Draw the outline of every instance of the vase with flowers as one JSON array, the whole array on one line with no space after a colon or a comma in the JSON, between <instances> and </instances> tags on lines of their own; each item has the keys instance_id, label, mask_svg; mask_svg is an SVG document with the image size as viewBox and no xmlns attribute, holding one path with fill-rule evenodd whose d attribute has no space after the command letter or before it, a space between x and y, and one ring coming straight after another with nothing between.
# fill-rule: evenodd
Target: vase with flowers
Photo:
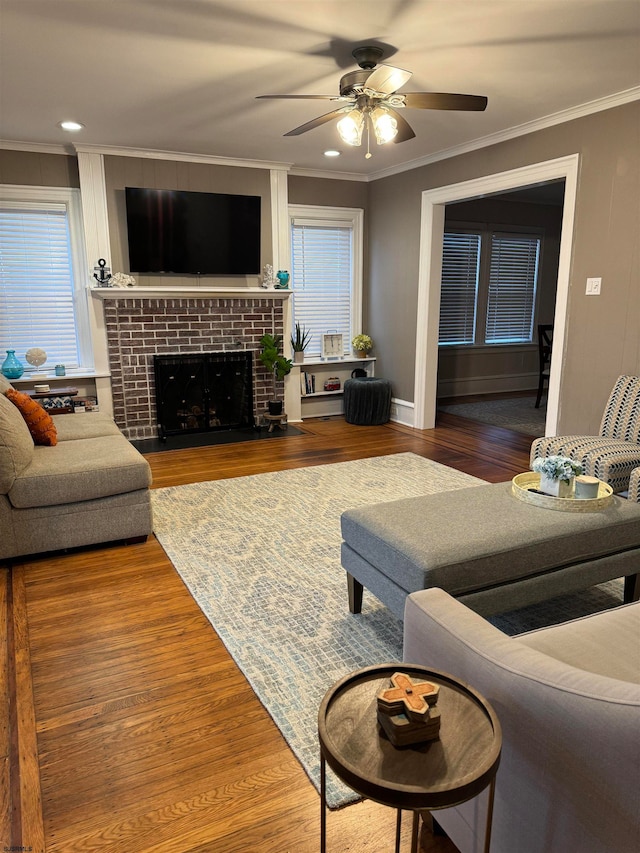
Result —
<instances>
[{"instance_id":1,"label":"vase with flowers","mask_svg":"<svg viewBox=\"0 0 640 853\"><path fill-rule=\"evenodd\" d=\"M570 498L572 495L575 476L582 474L583 469L581 464L567 457L554 455L547 457L535 459L532 465L532 470L540 475L540 484L539 489L546 494L561 498Z\"/></svg>"},{"instance_id":2,"label":"vase with flowers","mask_svg":"<svg viewBox=\"0 0 640 853\"><path fill-rule=\"evenodd\" d=\"M371 336L364 334L357 334L352 340L352 344L357 356L362 358L366 357L373 347L373 342Z\"/></svg>"}]
</instances>

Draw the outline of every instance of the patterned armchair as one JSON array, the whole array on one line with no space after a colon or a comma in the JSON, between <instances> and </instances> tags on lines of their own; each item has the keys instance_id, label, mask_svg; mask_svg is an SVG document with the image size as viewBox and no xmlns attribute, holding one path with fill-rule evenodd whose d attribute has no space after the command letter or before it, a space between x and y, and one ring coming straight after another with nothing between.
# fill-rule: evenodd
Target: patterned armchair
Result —
<instances>
[{"instance_id":1,"label":"patterned armchair","mask_svg":"<svg viewBox=\"0 0 640 853\"><path fill-rule=\"evenodd\" d=\"M628 499L636 502L640 502L640 466L632 471L629 483Z\"/></svg>"},{"instance_id":2,"label":"patterned armchair","mask_svg":"<svg viewBox=\"0 0 640 853\"><path fill-rule=\"evenodd\" d=\"M633 488L640 493L640 469L634 472L640 465L640 376L620 376L614 386L605 409L598 436L576 435L537 438L532 444L530 458L531 464L537 458L553 455L563 455L581 463L585 474L596 477L610 485L615 492L622 492L630 488L630 476L634 473ZM640 494L636 494L635 500L640 500Z\"/></svg>"}]
</instances>

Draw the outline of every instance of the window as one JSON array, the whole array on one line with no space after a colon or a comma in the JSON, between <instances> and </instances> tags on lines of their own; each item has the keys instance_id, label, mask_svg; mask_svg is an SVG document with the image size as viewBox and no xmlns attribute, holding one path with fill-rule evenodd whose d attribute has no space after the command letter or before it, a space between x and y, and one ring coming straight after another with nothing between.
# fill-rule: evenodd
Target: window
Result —
<instances>
[{"instance_id":1,"label":"window","mask_svg":"<svg viewBox=\"0 0 640 853\"><path fill-rule=\"evenodd\" d=\"M69 369L90 369L93 363L88 330L89 321L84 276L79 191L70 189L1 186L0 191L0 350L13 349L24 364L24 355L30 347L39 347L47 351L47 367L50 371L55 363L63 363Z\"/></svg>"},{"instance_id":2,"label":"window","mask_svg":"<svg viewBox=\"0 0 640 853\"><path fill-rule=\"evenodd\" d=\"M309 207L290 205L293 306L293 322L305 327L312 334L305 354L307 358L319 358L321 354L321 334L330 331L335 331L343 334L344 356L350 355L352 337L361 331L362 253L362 227L363 211L356 209Z\"/></svg>"},{"instance_id":3,"label":"window","mask_svg":"<svg viewBox=\"0 0 640 853\"><path fill-rule=\"evenodd\" d=\"M444 236L441 290L440 329L439 344L473 344L475 339L477 293L480 269L480 252L481 238L479 234L456 233L446 232Z\"/></svg>"},{"instance_id":4,"label":"window","mask_svg":"<svg viewBox=\"0 0 640 853\"><path fill-rule=\"evenodd\" d=\"M541 241L540 234L510 232L494 230L456 229L444 233L439 345L501 344L530 343L533 335Z\"/></svg>"}]
</instances>

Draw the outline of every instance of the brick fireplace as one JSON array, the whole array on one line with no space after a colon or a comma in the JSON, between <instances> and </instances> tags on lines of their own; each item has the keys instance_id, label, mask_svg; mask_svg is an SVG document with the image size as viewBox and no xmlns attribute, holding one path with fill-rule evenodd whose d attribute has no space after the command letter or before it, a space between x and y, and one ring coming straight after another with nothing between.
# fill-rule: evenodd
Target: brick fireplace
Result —
<instances>
[{"instance_id":1,"label":"brick fireplace","mask_svg":"<svg viewBox=\"0 0 640 853\"><path fill-rule=\"evenodd\" d=\"M283 299L258 295L242 296L175 296L143 296L138 288L135 295L122 291L104 300L104 315L111 375L114 420L130 440L157 437L157 423L153 355L180 354L236 350L252 350L254 415L266 410L271 388L271 378L258 359L260 337L266 333L283 334L284 324Z\"/></svg>"}]
</instances>

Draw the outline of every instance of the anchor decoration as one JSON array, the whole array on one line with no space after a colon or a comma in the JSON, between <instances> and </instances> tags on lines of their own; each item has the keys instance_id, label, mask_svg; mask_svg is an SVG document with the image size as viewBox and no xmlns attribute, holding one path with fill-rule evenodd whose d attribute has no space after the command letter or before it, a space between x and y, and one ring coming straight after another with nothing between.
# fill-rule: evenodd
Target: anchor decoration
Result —
<instances>
[{"instance_id":1,"label":"anchor decoration","mask_svg":"<svg viewBox=\"0 0 640 853\"><path fill-rule=\"evenodd\" d=\"M96 280L99 287L111 287L111 279L112 277L110 268L106 264L106 260L102 258L99 259L97 264L94 268L94 272L93 276Z\"/></svg>"}]
</instances>

